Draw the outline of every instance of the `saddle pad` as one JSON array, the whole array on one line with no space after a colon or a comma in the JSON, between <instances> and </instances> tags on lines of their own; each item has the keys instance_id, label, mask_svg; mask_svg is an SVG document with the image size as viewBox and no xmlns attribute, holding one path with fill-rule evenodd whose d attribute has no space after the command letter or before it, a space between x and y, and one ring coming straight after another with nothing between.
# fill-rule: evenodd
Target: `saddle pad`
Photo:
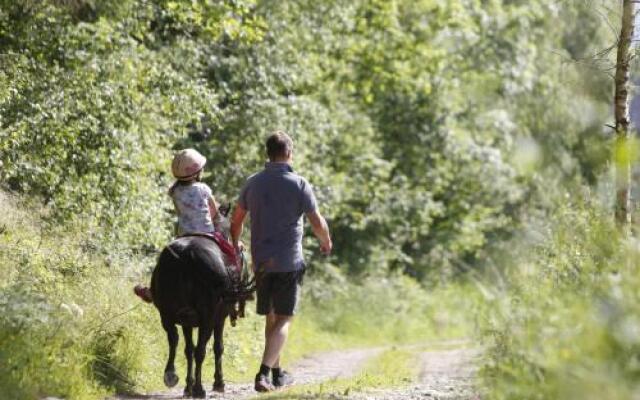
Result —
<instances>
[{"instance_id":1,"label":"saddle pad","mask_svg":"<svg viewBox=\"0 0 640 400\"><path fill-rule=\"evenodd\" d=\"M237 268L237 271L240 271L242 267L240 264L240 260L233 245L226 239L222 233L218 232L212 233L193 233L185 234L178 237L186 237L193 236L204 237L210 239L215 242L225 256L228 258L229 262Z\"/></svg>"}]
</instances>

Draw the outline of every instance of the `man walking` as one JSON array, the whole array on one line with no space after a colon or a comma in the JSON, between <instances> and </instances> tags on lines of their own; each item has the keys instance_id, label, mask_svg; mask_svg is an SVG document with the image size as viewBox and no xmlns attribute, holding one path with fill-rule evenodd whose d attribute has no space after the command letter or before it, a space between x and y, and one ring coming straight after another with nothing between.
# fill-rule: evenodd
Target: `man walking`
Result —
<instances>
[{"instance_id":1,"label":"man walking","mask_svg":"<svg viewBox=\"0 0 640 400\"><path fill-rule=\"evenodd\" d=\"M286 133L276 132L266 140L266 149L270 161L266 164L264 170L250 177L242 190L231 221L231 234L233 242L237 248L246 215L250 214L251 249L257 288L257 313L265 316L265 345L261 367L255 379L255 391L264 392L293 383L292 376L280 368L280 355L287 337L289 327L299 302L304 268L301 239L303 234L302 215L306 215L319 242L321 251L325 254L331 253L332 245L327 223L318 211L315 197L311 185L292 170L293 142ZM268 379L271 371L273 380Z\"/></svg>"}]
</instances>

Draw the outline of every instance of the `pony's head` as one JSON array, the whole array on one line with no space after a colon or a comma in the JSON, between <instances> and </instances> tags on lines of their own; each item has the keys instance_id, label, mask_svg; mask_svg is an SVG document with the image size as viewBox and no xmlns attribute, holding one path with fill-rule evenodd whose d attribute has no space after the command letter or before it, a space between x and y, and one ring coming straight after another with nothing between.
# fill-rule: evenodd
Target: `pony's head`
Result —
<instances>
[{"instance_id":1,"label":"pony's head","mask_svg":"<svg viewBox=\"0 0 640 400\"><path fill-rule=\"evenodd\" d=\"M218 208L218 212L214 221L214 225L217 231L222 233L228 240L230 236L230 222L228 216L231 210L231 203L226 204L222 205Z\"/></svg>"},{"instance_id":2,"label":"pony's head","mask_svg":"<svg viewBox=\"0 0 640 400\"><path fill-rule=\"evenodd\" d=\"M238 318L244 318L245 314L245 306L246 302L254 298L253 293L256 289L254 277L247 265L243 253L240 254L242 266L242 270L240 273L239 280L234 283L232 288L226 294L226 302L227 312L230 318L231 325L236 327L236 322ZM230 222L228 217L231 210L231 204L228 203L219 207L215 223L216 225L216 230L220 232L229 240L230 234Z\"/></svg>"}]
</instances>

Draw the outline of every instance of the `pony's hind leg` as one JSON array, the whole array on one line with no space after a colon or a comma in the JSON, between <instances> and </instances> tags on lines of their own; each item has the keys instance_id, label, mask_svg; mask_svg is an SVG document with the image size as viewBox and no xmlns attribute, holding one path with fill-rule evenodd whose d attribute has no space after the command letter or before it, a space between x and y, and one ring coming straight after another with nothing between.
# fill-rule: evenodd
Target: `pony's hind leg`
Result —
<instances>
[{"instance_id":1,"label":"pony's hind leg","mask_svg":"<svg viewBox=\"0 0 640 400\"><path fill-rule=\"evenodd\" d=\"M217 392L224 392L225 384L224 384L222 364L222 358L224 350L223 336L225 320L226 320L226 314L224 306L219 306L215 315L213 334L214 340L213 348L215 360L215 366L213 390Z\"/></svg>"},{"instance_id":2,"label":"pony's hind leg","mask_svg":"<svg viewBox=\"0 0 640 400\"><path fill-rule=\"evenodd\" d=\"M177 384L179 379L175 372L175 368L174 364L177 346L179 338L177 329L175 325L167 321L163 320L162 323L163 327L167 333L168 342L169 346L169 354L166 366L164 372L164 382L167 387L173 387Z\"/></svg>"},{"instance_id":3,"label":"pony's hind leg","mask_svg":"<svg viewBox=\"0 0 640 400\"><path fill-rule=\"evenodd\" d=\"M195 352L195 384L193 388L193 397L200 398L206 398L206 393L202 385L202 365L206 355L206 346L211 336L213 329L209 324L201 324L198 330L198 340Z\"/></svg>"},{"instance_id":4,"label":"pony's hind leg","mask_svg":"<svg viewBox=\"0 0 640 400\"><path fill-rule=\"evenodd\" d=\"M192 327L183 326L182 328L185 341L185 355L187 362L187 366L186 385L184 391L184 397L191 397L193 393L193 386L194 382L193 375L193 365L194 347L192 333L194 332Z\"/></svg>"}]
</instances>

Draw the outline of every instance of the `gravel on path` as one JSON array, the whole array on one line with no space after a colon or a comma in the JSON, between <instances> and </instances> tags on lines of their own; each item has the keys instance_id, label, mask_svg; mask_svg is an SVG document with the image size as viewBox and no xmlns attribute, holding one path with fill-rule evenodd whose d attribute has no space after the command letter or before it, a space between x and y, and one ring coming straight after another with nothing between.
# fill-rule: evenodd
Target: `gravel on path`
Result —
<instances>
[{"instance_id":1,"label":"gravel on path","mask_svg":"<svg viewBox=\"0 0 640 400\"><path fill-rule=\"evenodd\" d=\"M365 349L354 349L334 351L316 354L305 357L295 363L289 368L284 368L290 370L294 377L296 385L301 385L339 378L348 378L359 372L366 361L382 352L383 348L369 348ZM225 393L211 392L211 382L204 387L210 399L247 399L256 395L252 383L238 383L226 382ZM110 400L172 400L183 399L182 394L184 380L182 375L181 380L177 387L168 391L142 395L114 397Z\"/></svg>"},{"instance_id":2,"label":"gravel on path","mask_svg":"<svg viewBox=\"0 0 640 400\"><path fill-rule=\"evenodd\" d=\"M477 360L482 352L478 349L464 347L465 342L451 342L440 342L446 348L424 351L420 350L420 369L418 381L409 386L390 389L377 389L348 395L348 399L365 400L411 400L415 399L432 400L476 400L481 398L474 386ZM294 376L296 385L311 384L336 379L352 377L359 372L367 361L381 353L384 348L371 348L369 349L355 349L334 351L307 356L292 365L290 369ZM239 383L227 382L225 393L212 392L210 384L206 387L209 399L247 399L256 396L252 383ZM178 387L166 392L143 395L114 397L110 400L173 400L182 399L182 380Z\"/></svg>"},{"instance_id":3,"label":"gravel on path","mask_svg":"<svg viewBox=\"0 0 640 400\"><path fill-rule=\"evenodd\" d=\"M348 398L363 400L412 400L416 399L431 400L472 400L481 399L474 385L474 377L477 369L476 363L481 353L480 349L460 348L426 351L420 355L421 369L418 381L410 386L391 389L372 390L352 395Z\"/></svg>"}]
</instances>

